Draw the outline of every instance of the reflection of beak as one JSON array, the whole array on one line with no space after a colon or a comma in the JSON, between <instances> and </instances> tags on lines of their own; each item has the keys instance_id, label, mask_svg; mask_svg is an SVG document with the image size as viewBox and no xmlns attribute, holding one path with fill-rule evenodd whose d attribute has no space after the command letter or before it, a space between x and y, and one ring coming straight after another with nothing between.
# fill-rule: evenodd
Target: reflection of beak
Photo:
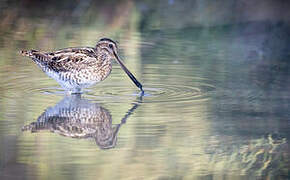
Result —
<instances>
[{"instance_id":1,"label":"reflection of beak","mask_svg":"<svg viewBox=\"0 0 290 180\"><path fill-rule=\"evenodd\" d=\"M118 63L121 67L126 73L129 77L142 92L144 92L142 88L142 85L135 77L126 67L119 57L115 51L113 52L116 59Z\"/></svg>"}]
</instances>

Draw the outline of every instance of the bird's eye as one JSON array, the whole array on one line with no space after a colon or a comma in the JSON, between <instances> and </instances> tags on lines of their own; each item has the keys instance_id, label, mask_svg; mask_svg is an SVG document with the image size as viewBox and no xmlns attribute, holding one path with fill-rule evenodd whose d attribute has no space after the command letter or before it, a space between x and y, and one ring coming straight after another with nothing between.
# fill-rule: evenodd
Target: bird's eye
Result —
<instances>
[{"instance_id":1,"label":"bird's eye","mask_svg":"<svg viewBox=\"0 0 290 180\"><path fill-rule=\"evenodd\" d=\"M113 44L109 44L109 46L112 50L113 48Z\"/></svg>"}]
</instances>

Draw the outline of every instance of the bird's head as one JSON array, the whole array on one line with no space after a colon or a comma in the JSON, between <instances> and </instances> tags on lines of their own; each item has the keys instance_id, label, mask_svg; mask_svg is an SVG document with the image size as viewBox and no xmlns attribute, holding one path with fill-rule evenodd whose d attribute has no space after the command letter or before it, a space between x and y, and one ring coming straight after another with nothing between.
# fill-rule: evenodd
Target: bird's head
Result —
<instances>
[{"instance_id":1,"label":"bird's head","mask_svg":"<svg viewBox=\"0 0 290 180\"><path fill-rule=\"evenodd\" d=\"M104 49L109 52L109 53L117 62L129 77L142 92L143 93L142 85L135 77L127 68L124 64L120 58L118 54L118 48L116 42L108 38L101 38L96 45L96 48L97 50Z\"/></svg>"},{"instance_id":2,"label":"bird's head","mask_svg":"<svg viewBox=\"0 0 290 180\"><path fill-rule=\"evenodd\" d=\"M117 43L112 40L108 38L104 38L100 39L96 45L96 49L105 49L112 55L114 55L118 53L118 50Z\"/></svg>"}]
</instances>

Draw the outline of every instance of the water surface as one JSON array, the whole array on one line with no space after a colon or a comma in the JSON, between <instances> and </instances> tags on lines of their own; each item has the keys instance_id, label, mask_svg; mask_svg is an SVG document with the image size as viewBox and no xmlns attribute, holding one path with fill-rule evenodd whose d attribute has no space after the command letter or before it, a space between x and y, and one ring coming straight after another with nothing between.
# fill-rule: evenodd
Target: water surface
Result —
<instances>
[{"instance_id":1,"label":"water surface","mask_svg":"<svg viewBox=\"0 0 290 180\"><path fill-rule=\"evenodd\" d=\"M124 10L107 13L111 6L103 4L102 11L98 8L89 8L84 3L72 12L68 6L66 11L46 10L42 13L37 9L33 12L20 8L5 11L2 15L0 46L0 179L265 179L289 179L289 166L290 162L289 139L290 118L289 107L290 101L288 40L289 26L282 24L273 24L263 21L205 27L201 26L191 25L186 22L168 28L168 24L156 23L163 17L145 16L151 8L141 3L129 2L113 6ZM49 78L28 59L20 56L18 50L30 48L48 50L76 46L94 46L98 39L105 36L118 40L122 58L127 66L143 84L145 92L144 96L140 97L140 92L115 62L112 74L103 82L86 90L81 96L68 96L55 81ZM55 18L54 13L64 15ZM81 9L88 8L88 12Z\"/></svg>"}]
</instances>

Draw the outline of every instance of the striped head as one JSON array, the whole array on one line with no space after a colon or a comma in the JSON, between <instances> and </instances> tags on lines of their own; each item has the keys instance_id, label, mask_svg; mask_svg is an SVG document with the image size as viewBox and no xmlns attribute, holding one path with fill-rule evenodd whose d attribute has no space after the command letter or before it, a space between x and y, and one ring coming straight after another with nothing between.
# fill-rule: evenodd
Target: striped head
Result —
<instances>
[{"instance_id":1,"label":"striped head","mask_svg":"<svg viewBox=\"0 0 290 180\"><path fill-rule=\"evenodd\" d=\"M118 48L116 42L115 42L112 40L108 38L103 38L101 39L100 39L96 45L96 49L105 49L109 52L110 52L111 55L117 54L118 50Z\"/></svg>"},{"instance_id":2,"label":"striped head","mask_svg":"<svg viewBox=\"0 0 290 180\"><path fill-rule=\"evenodd\" d=\"M102 49L106 49L110 54L117 62L129 77L139 89L143 92L142 85L128 69L121 60L118 54L118 48L116 42L108 38L101 38L96 45L96 50L98 51Z\"/></svg>"}]
</instances>

